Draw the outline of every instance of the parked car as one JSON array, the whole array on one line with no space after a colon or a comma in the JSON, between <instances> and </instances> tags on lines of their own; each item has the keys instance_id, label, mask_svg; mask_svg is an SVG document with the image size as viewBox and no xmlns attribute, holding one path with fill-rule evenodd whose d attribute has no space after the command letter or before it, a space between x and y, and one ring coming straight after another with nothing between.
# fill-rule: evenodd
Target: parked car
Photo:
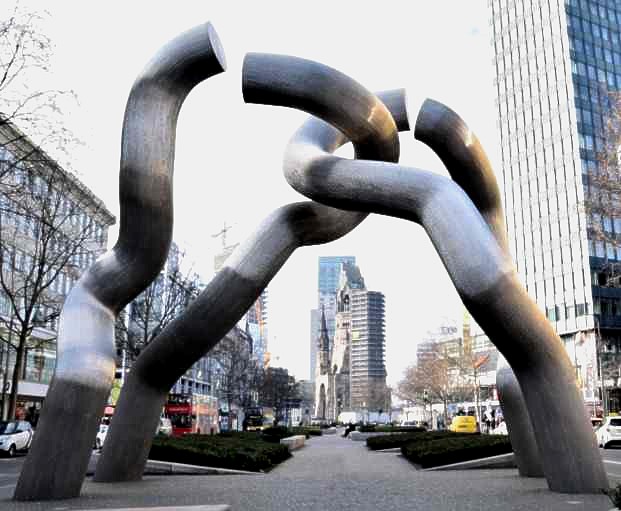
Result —
<instances>
[{"instance_id":1,"label":"parked car","mask_svg":"<svg viewBox=\"0 0 621 511\"><path fill-rule=\"evenodd\" d=\"M598 445L605 449L616 444L621 444L621 417L607 417L599 428L595 432Z\"/></svg>"},{"instance_id":2,"label":"parked car","mask_svg":"<svg viewBox=\"0 0 621 511\"><path fill-rule=\"evenodd\" d=\"M160 418L159 420L159 424L156 433L157 434L159 435L172 436L173 428L171 420L167 418Z\"/></svg>"},{"instance_id":3,"label":"parked car","mask_svg":"<svg viewBox=\"0 0 621 511\"><path fill-rule=\"evenodd\" d=\"M106 438L107 433L109 426L106 424L100 424L98 434L97 432L95 443L95 448L99 450L102 449L104 443Z\"/></svg>"},{"instance_id":4,"label":"parked car","mask_svg":"<svg viewBox=\"0 0 621 511\"><path fill-rule=\"evenodd\" d=\"M27 451L32 443L33 431L31 424L26 421L2 421L0 424L0 451L12 458L19 451Z\"/></svg>"},{"instance_id":5,"label":"parked car","mask_svg":"<svg viewBox=\"0 0 621 511\"><path fill-rule=\"evenodd\" d=\"M466 433L477 433L477 426L476 417L464 415L465 416L457 416L453 417L452 421L449 427L449 431L455 432Z\"/></svg>"}]
</instances>

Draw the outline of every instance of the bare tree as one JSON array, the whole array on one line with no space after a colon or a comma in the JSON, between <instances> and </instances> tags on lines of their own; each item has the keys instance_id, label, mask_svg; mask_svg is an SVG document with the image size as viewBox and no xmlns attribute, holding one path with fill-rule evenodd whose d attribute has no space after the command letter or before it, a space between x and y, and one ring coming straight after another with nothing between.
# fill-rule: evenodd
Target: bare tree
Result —
<instances>
[{"instance_id":1,"label":"bare tree","mask_svg":"<svg viewBox=\"0 0 621 511\"><path fill-rule=\"evenodd\" d=\"M369 378L367 399L368 399L366 408L370 411L377 411L380 415L386 411L389 411L391 407L391 395L389 387L386 384L384 378Z\"/></svg>"},{"instance_id":2,"label":"bare tree","mask_svg":"<svg viewBox=\"0 0 621 511\"><path fill-rule=\"evenodd\" d=\"M595 242L595 255L602 258L605 263L598 270L598 285L619 287L621 278L620 265L613 254L621 245L621 92L603 91L604 122L600 132L594 138L596 153L596 164L589 169L585 192L584 206L588 221L588 237Z\"/></svg>"},{"instance_id":3,"label":"bare tree","mask_svg":"<svg viewBox=\"0 0 621 511\"><path fill-rule=\"evenodd\" d=\"M433 356L422 360L419 364L410 366L405 369L403 379L397 383L397 395L408 402L413 403L422 403L424 406L424 396L427 396L430 401L439 401L444 405L445 415L447 412L448 404L453 394L448 362L445 358Z\"/></svg>"},{"instance_id":4,"label":"bare tree","mask_svg":"<svg viewBox=\"0 0 621 511\"><path fill-rule=\"evenodd\" d=\"M471 354L464 352L461 342L457 351L447 349L445 345L438 343L433 348L418 364L407 367L402 380L398 382L396 392L399 397L410 403L424 403L424 395L430 403L439 402L443 404L445 416L448 416L448 403L455 401L462 401L470 398L474 389L472 380L470 378L471 362Z\"/></svg>"},{"instance_id":5,"label":"bare tree","mask_svg":"<svg viewBox=\"0 0 621 511\"><path fill-rule=\"evenodd\" d=\"M266 369L260 391L259 399L262 405L274 408L274 415L276 420L288 420L290 410L301 402L300 390L299 385L293 376L289 375L287 369L276 367L270 367Z\"/></svg>"},{"instance_id":6,"label":"bare tree","mask_svg":"<svg viewBox=\"0 0 621 511\"><path fill-rule=\"evenodd\" d=\"M252 355L252 339L250 335L237 327L235 327L210 351L209 356L217 361L219 368L218 381L219 397L227 403L229 414L234 404L243 409L256 405L258 400L258 391L263 379L263 368Z\"/></svg>"},{"instance_id":7,"label":"bare tree","mask_svg":"<svg viewBox=\"0 0 621 511\"><path fill-rule=\"evenodd\" d=\"M70 168L70 152L79 142L75 136L62 122L63 114L76 104L75 94L71 91L57 89L48 85L52 82L51 74L52 42L42 29L42 24L49 15L45 12L33 12L21 7L18 1L11 5L3 6L0 18L0 128L8 123L19 127L21 131L14 134L14 138L0 140L0 153L4 146L18 143L24 138L35 142L29 151L24 151L9 165L5 165L1 172L10 171L13 166L18 166L23 162L39 161L41 155L36 149L41 147L65 168Z\"/></svg>"},{"instance_id":8,"label":"bare tree","mask_svg":"<svg viewBox=\"0 0 621 511\"><path fill-rule=\"evenodd\" d=\"M4 416L14 414L18 377L22 374L24 358L35 326L47 325L53 331L65 293L85 265L92 263L98 244L93 237L102 236L101 225L94 224L95 219L112 224L112 218L107 212L100 219L97 210L104 209L72 175L66 173L55 161L68 168L68 155L78 140L62 122L63 113L75 103L74 93L51 87L50 67L53 45L41 27L48 14L28 11L17 3L0 7L0 116L0 254L2 267L0 286L0 339L6 348L2 365L6 384L8 373L14 375L9 407L4 406L6 385L2 389ZM53 335L45 341L53 342ZM89 214L84 216L85 207Z\"/></svg>"},{"instance_id":9,"label":"bare tree","mask_svg":"<svg viewBox=\"0 0 621 511\"><path fill-rule=\"evenodd\" d=\"M199 294L200 280L191 268L186 274L180 268L184 254L179 254L177 247L173 245L169 261L164 270L158 276L125 310L119 317L116 324L116 340L117 350L124 351L127 357L126 363L129 367L143 349Z\"/></svg>"}]
</instances>

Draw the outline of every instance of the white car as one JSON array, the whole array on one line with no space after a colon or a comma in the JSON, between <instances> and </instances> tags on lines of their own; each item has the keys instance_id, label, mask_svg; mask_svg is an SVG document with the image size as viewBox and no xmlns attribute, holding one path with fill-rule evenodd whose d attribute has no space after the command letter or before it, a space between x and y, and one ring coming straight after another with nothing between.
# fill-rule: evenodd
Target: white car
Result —
<instances>
[{"instance_id":1,"label":"white car","mask_svg":"<svg viewBox=\"0 0 621 511\"><path fill-rule=\"evenodd\" d=\"M598 445L605 449L615 444L621 444L621 417L607 417L599 428L595 432Z\"/></svg>"},{"instance_id":2,"label":"white car","mask_svg":"<svg viewBox=\"0 0 621 511\"><path fill-rule=\"evenodd\" d=\"M17 451L27 451L31 444L34 432L30 423L26 421L2 421L0 424L0 452L3 452L10 457L14 457Z\"/></svg>"},{"instance_id":3,"label":"white car","mask_svg":"<svg viewBox=\"0 0 621 511\"><path fill-rule=\"evenodd\" d=\"M104 443L106 438L107 433L109 426L104 424L100 424L98 434L97 432L95 443L95 448L99 450L102 449Z\"/></svg>"}]
</instances>

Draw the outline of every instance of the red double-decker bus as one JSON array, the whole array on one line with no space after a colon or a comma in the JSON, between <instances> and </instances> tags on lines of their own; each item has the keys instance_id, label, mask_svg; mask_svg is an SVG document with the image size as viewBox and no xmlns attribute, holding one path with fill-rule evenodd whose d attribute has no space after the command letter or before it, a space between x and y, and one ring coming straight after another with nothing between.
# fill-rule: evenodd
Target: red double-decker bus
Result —
<instances>
[{"instance_id":1,"label":"red double-decker bus","mask_svg":"<svg viewBox=\"0 0 621 511\"><path fill-rule=\"evenodd\" d=\"M185 434L213 434L218 433L218 410L217 399L212 397L199 394L170 394L164 408L164 415L171 420L173 436L181 436Z\"/></svg>"}]
</instances>

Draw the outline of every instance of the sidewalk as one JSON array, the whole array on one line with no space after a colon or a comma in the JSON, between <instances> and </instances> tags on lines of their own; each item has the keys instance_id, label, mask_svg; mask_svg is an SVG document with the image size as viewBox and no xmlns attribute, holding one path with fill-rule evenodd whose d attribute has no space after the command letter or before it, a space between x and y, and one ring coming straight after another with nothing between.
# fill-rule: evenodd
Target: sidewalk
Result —
<instances>
[{"instance_id":1,"label":"sidewalk","mask_svg":"<svg viewBox=\"0 0 621 511\"><path fill-rule=\"evenodd\" d=\"M453 510L457 511L564 510L607 511L613 506L604 495L566 495L549 492L544 479L519 479L516 469L472 470L440 472L420 472L397 453L381 453L369 451L363 442L355 442L332 435L311 438L303 449L293 452L295 456L266 475L146 476L142 482L116 484L94 483L88 478L78 499L41 503L16 503L8 500L13 491L0 490L0 510L43 510L110 509L167 506L183 511L183 506L214 505L228 505L232 511L293 510L327 511L332 510Z\"/></svg>"}]
</instances>

